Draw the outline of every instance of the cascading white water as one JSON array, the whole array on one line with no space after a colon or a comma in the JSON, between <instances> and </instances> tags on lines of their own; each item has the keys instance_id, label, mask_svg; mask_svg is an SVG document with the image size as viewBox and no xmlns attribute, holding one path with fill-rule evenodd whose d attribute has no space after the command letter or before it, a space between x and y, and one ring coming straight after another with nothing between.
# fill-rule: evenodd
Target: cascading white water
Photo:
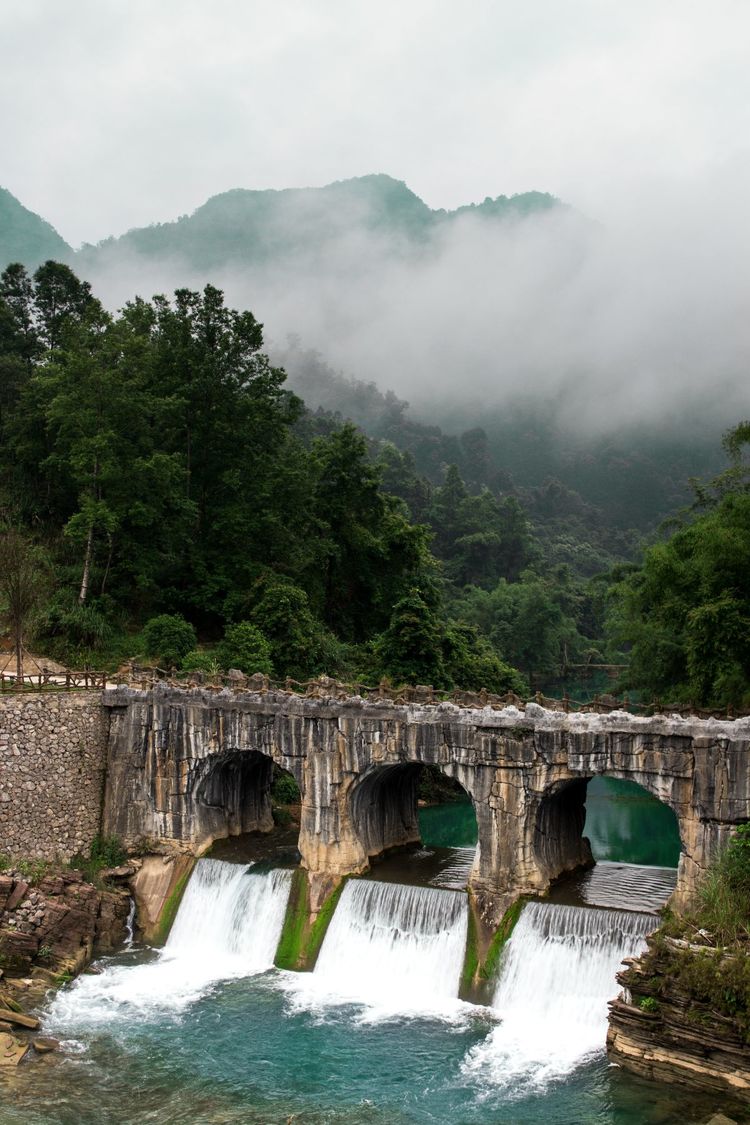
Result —
<instances>
[{"instance_id":1,"label":"cascading white water","mask_svg":"<svg viewBox=\"0 0 750 1125\"><path fill-rule=\"evenodd\" d=\"M465 894L447 890L354 879L346 885L326 935L312 978L307 985L301 983L297 991L301 1002L362 1003L368 1006L368 1018L417 1013L445 1014L456 1006L465 949L468 923L468 902Z\"/></svg>"},{"instance_id":2,"label":"cascading white water","mask_svg":"<svg viewBox=\"0 0 750 1125\"><path fill-rule=\"evenodd\" d=\"M507 946L493 1005L502 1022L487 1038L470 1052L464 1063L464 1071L483 1082L499 1085L519 1094L567 1074L588 1057L604 1049L607 1024L607 1002L619 992L615 976L624 957L636 954L643 946L645 936L659 924L653 915L531 902L524 909Z\"/></svg>"},{"instance_id":3,"label":"cascading white water","mask_svg":"<svg viewBox=\"0 0 750 1125\"><path fill-rule=\"evenodd\" d=\"M100 975L80 977L72 989L59 991L50 1011L50 1026L106 1022L116 1014L124 1017L162 1014L166 1010L180 1010L199 997L213 982L255 974L271 969L282 928L291 885L291 871L280 869L255 873L251 867L202 858L196 864L165 947L156 960L146 964L108 966Z\"/></svg>"}]
</instances>

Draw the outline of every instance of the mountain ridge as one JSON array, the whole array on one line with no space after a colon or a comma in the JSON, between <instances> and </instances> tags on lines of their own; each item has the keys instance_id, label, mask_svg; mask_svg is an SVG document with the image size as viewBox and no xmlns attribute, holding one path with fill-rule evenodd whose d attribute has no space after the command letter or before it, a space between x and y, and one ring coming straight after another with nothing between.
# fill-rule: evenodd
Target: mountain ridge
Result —
<instances>
[{"instance_id":1,"label":"mountain ridge","mask_svg":"<svg viewBox=\"0 0 750 1125\"><path fill-rule=\"evenodd\" d=\"M32 270L46 260L53 259L69 262L76 253L49 222L27 208L6 188L0 187L0 264L1 268L14 261L20 261Z\"/></svg>"},{"instance_id":2,"label":"mountain ridge","mask_svg":"<svg viewBox=\"0 0 750 1125\"><path fill-rule=\"evenodd\" d=\"M431 208L403 182L381 172L335 181L322 187L257 189L237 187L211 196L191 213L165 222L141 226L74 250L47 221L29 210L6 189L0 187L0 268L15 260L31 268L52 256L89 270L103 262L110 266L124 253L155 260L166 255L192 269L212 269L231 262L251 261L256 264L291 257L313 257L359 232L386 236L403 248L424 246L438 230L468 215L496 221L566 206L549 193L533 191L509 196L486 197L481 203L470 203L453 210Z\"/></svg>"}]
</instances>

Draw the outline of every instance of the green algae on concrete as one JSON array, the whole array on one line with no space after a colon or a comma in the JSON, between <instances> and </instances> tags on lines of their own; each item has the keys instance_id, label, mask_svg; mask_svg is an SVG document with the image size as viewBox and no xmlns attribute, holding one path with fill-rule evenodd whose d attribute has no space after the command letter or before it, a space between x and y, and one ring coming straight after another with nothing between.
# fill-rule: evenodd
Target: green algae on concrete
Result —
<instances>
[{"instance_id":1,"label":"green algae on concrete","mask_svg":"<svg viewBox=\"0 0 750 1125\"><path fill-rule=\"evenodd\" d=\"M499 973L503 950L517 922L526 900L520 897L506 910L497 929L491 932L482 920L473 898L469 894L469 906L466 951L460 980L459 997L467 1002L483 1005L491 1003Z\"/></svg>"},{"instance_id":2,"label":"green algae on concrete","mask_svg":"<svg viewBox=\"0 0 750 1125\"><path fill-rule=\"evenodd\" d=\"M526 902L526 898L519 898L506 910L488 948L485 958L478 971L479 978L486 981L494 982L497 977L504 948L511 935Z\"/></svg>"},{"instance_id":3,"label":"green algae on concrete","mask_svg":"<svg viewBox=\"0 0 750 1125\"><path fill-rule=\"evenodd\" d=\"M155 945L162 945L166 943L194 866L194 859L179 877L167 897L160 913L159 918L152 932L151 943Z\"/></svg>"},{"instance_id":4,"label":"green algae on concrete","mask_svg":"<svg viewBox=\"0 0 750 1125\"><path fill-rule=\"evenodd\" d=\"M342 880L324 902L314 921L310 921L309 889L306 870L299 868L294 871L285 920L274 963L278 968L296 971L311 971L314 967L321 946L346 880Z\"/></svg>"}]
</instances>

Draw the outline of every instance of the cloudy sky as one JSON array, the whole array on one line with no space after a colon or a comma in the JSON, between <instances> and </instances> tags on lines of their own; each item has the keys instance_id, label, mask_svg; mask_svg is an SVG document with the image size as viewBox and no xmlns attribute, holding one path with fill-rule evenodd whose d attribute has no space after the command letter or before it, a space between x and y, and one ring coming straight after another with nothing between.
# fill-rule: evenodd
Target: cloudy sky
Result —
<instances>
[{"instance_id":1,"label":"cloudy sky","mask_svg":"<svg viewBox=\"0 0 750 1125\"><path fill-rule=\"evenodd\" d=\"M472 0L461 6L451 0L97 0L4 0L0 9L0 89L3 109L0 183L50 221L74 245L191 211L209 196L231 187L307 186L380 170L404 180L432 206L449 206L531 188L551 191L598 218L632 206L635 198L695 191L745 165L750 134L750 7L745 0Z\"/></svg>"}]
</instances>

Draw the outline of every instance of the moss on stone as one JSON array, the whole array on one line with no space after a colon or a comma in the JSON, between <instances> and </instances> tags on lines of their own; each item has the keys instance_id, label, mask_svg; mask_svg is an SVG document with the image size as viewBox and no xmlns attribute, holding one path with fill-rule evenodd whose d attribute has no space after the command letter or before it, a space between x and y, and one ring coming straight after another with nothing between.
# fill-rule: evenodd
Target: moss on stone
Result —
<instances>
[{"instance_id":1,"label":"moss on stone","mask_svg":"<svg viewBox=\"0 0 750 1125\"><path fill-rule=\"evenodd\" d=\"M306 870L297 868L293 875L291 891L283 928L274 963L278 968L296 971L309 971L313 969L324 938L346 880L342 881L324 902L314 921L310 923L309 889Z\"/></svg>"},{"instance_id":2,"label":"moss on stone","mask_svg":"<svg viewBox=\"0 0 750 1125\"><path fill-rule=\"evenodd\" d=\"M304 869L298 868L293 871L290 893L281 934L274 961L275 965L280 969L299 970L304 934L309 913L307 879Z\"/></svg>"},{"instance_id":3,"label":"moss on stone","mask_svg":"<svg viewBox=\"0 0 750 1125\"><path fill-rule=\"evenodd\" d=\"M473 1000L474 988L479 966L478 934L476 920L469 902L468 916L467 939L459 990L459 995L462 999Z\"/></svg>"},{"instance_id":4,"label":"moss on stone","mask_svg":"<svg viewBox=\"0 0 750 1125\"><path fill-rule=\"evenodd\" d=\"M309 937L306 948L306 968L313 968L332 917L346 882L345 877L324 902L310 930Z\"/></svg>"},{"instance_id":5,"label":"moss on stone","mask_svg":"<svg viewBox=\"0 0 750 1125\"><path fill-rule=\"evenodd\" d=\"M487 981L494 980L498 973L501 958L505 945L509 939L518 920L526 900L519 897L505 912L488 948L485 958L478 971L479 978Z\"/></svg>"},{"instance_id":6,"label":"moss on stone","mask_svg":"<svg viewBox=\"0 0 750 1125\"><path fill-rule=\"evenodd\" d=\"M166 942L173 924L187 884L195 863L190 863L186 870L179 878L164 904L158 922L154 928L152 942L156 945L162 945Z\"/></svg>"}]
</instances>

